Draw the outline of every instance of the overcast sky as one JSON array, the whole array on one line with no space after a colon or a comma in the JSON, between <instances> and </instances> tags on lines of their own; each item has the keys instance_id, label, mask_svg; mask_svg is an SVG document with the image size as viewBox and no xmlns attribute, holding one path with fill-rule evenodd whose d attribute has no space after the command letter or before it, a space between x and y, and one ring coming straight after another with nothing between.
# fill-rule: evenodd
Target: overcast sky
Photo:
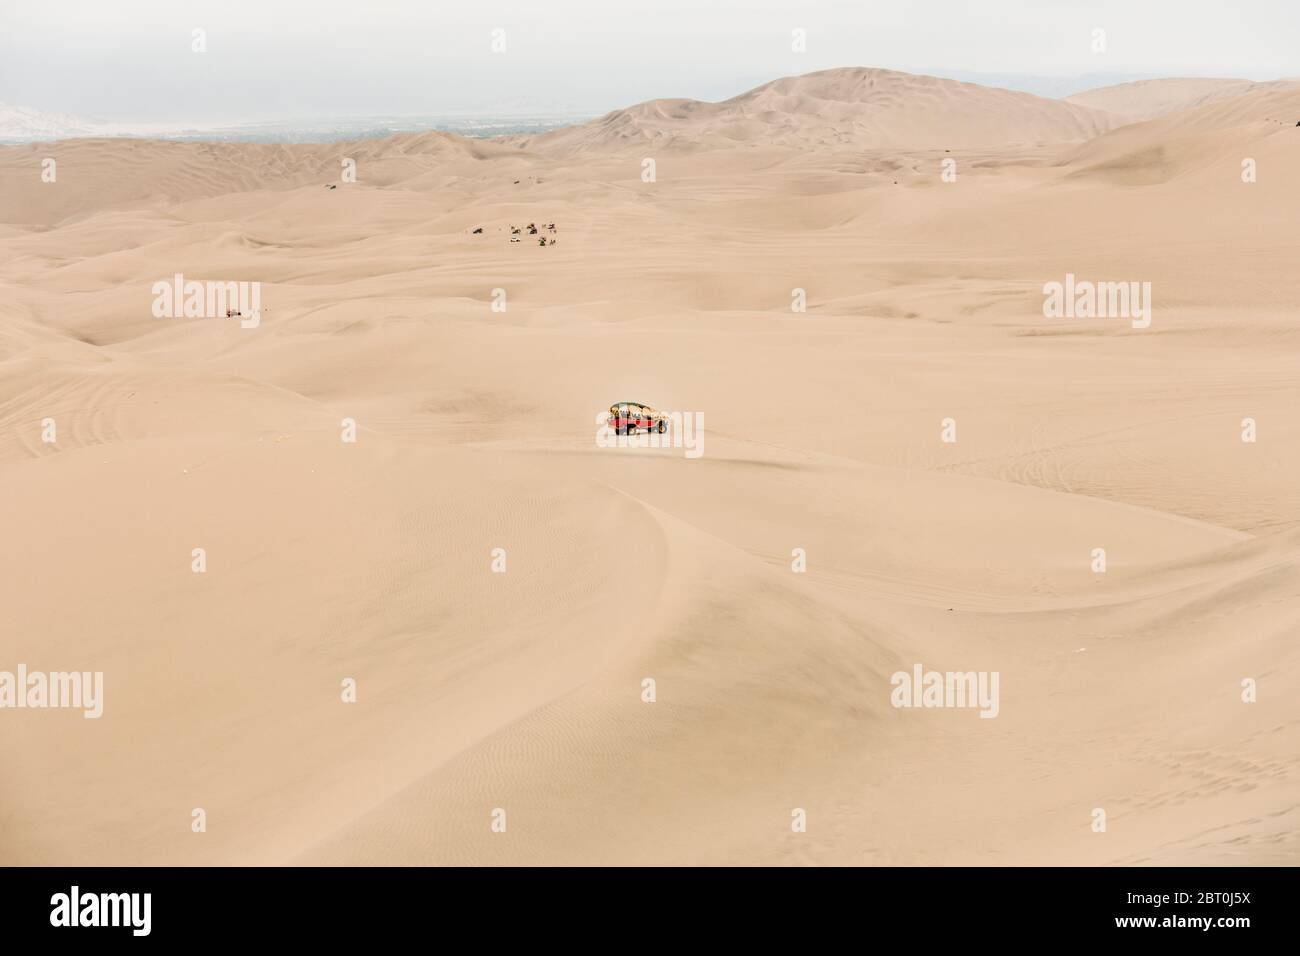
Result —
<instances>
[{"instance_id":1,"label":"overcast sky","mask_svg":"<svg viewBox=\"0 0 1300 956\"><path fill-rule=\"evenodd\" d=\"M1096 85L1132 76L1177 75L1238 76L1261 80L1300 75L1300 0L644 0L33 0L0 0L0 101L88 118L209 123L304 117L575 112L594 114L650 98L681 96L719 100L780 76L839 66L876 66L962 77L1099 77ZM791 52L791 30L807 30L807 52ZM207 53L191 52L193 29L205 29ZM1092 52L1094 28L1106 30L1106 53ZM493 29L505 30L505 53L491 52ZM1052 84L1039 78L1020 86Z\"/></svg>"}]
</instances>

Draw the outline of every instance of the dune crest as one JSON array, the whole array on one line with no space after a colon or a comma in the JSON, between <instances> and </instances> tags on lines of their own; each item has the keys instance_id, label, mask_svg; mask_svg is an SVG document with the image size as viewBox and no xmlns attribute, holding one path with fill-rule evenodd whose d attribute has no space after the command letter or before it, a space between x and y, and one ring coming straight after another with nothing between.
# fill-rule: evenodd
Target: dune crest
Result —
<instances>
[{"instance_id":1,"label":"dune crest","mask_svg":"<svg viewBox=\"0 0 1300 956\"><path fill-rule=\"evenodd\" d=\"M532 149L561 152L640 148L697 149L749 144L778 145L811 148L967 148L1084 140L1115 124L1106 112L1027 94L933 77L879 69L841 68L779 79L717 104L683 99L651 101L613 112L582 126L518 139Z\"/></svg>"},{"instance_id":2,"label":"dune crest","mask_svg":"<svg viewBox=\"0 0 1300 956\"><path fill-rule=\"evenodd\" d=\"M1137 122L1196 108L1218 100L1240 96L1248 93L1281 89L1295 85L1293 81L1258 82L1234 79L1188 78L1171 78L1130 82L1096 89L1065 97L1066 102L1114 114L1129 122Z\"/></svg>"}]
</instances>

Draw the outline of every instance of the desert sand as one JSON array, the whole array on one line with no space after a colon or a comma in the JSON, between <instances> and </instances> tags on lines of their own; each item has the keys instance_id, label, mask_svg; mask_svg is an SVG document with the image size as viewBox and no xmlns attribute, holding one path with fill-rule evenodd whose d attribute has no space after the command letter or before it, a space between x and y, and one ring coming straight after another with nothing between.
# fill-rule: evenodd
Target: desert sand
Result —
<instances>
[{"instance_id":1,"label":"desert sand","mask_svg":"<svg viewBox=\"0 0 1300 956\"><path fill-rule=\"evenodd\" d=\"M1057 100L888 71L847 69L779 80L722 104L658 100L546 135L481 141L434 133L363 142L288 146L91 139L0 149L0 667L104 672L103 712L0 710L0 862L11 864L1293 864L1300 861L1300 240L1300 85L1162 81ZM704 414L704 451L597 446L595 416L618 399ZM1000 674L999 714L891 706L891 675L914 668ZM154 282L186 279L261 282L261 322L153 316ZM1043 317L1044 285L1066 278L1152 283L1152 319ZM509 229L555 221L557 245L508 242Z\"/></svg>"}]
</instances>

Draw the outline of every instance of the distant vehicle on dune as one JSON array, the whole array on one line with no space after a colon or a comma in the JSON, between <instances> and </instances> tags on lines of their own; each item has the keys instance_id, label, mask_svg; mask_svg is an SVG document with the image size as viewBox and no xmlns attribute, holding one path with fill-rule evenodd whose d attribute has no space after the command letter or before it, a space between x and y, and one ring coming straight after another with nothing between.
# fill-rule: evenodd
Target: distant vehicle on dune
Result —
<instances>
[{"instance_id":1,"label":"distant vehicle on dune","mask_svg":"<svg viewBox=\"0 0 1300 956\"><path fill-rule=\"evenodd\" d=\"M667 417L652 407L641 403L631 402L619 402L610 406L609 424L617 434L634 434L640 429L644 429L648 432L656 431L663 434L667 431L668 423Z\"/></svg>"}]
</instances>

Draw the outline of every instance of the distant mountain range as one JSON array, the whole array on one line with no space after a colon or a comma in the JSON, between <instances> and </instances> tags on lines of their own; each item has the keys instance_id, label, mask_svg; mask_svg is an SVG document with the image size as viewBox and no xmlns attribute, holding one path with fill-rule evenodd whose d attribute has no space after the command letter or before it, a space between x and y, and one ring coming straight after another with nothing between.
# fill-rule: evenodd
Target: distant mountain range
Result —
<instances>
[{"instance_id":1,"label":"distant mountain range","mask_svg":"<svg viewBox=\"0 0 1300 956\"><path fill-rule=\"evenodd\" d=\"M542 133L591 118L591 114L532 116L473 117L469 116L365 117L334 119L293 119L224 126L214 125L195 127L172 123L133 123L105 122L0 103L0 143L15 144L83 137L141 137L181 140L210 140L240 142L328 142L342 140L377 138L402 133L438 130L476 138L510 134Z\"/></svg>"}]
</instances>

